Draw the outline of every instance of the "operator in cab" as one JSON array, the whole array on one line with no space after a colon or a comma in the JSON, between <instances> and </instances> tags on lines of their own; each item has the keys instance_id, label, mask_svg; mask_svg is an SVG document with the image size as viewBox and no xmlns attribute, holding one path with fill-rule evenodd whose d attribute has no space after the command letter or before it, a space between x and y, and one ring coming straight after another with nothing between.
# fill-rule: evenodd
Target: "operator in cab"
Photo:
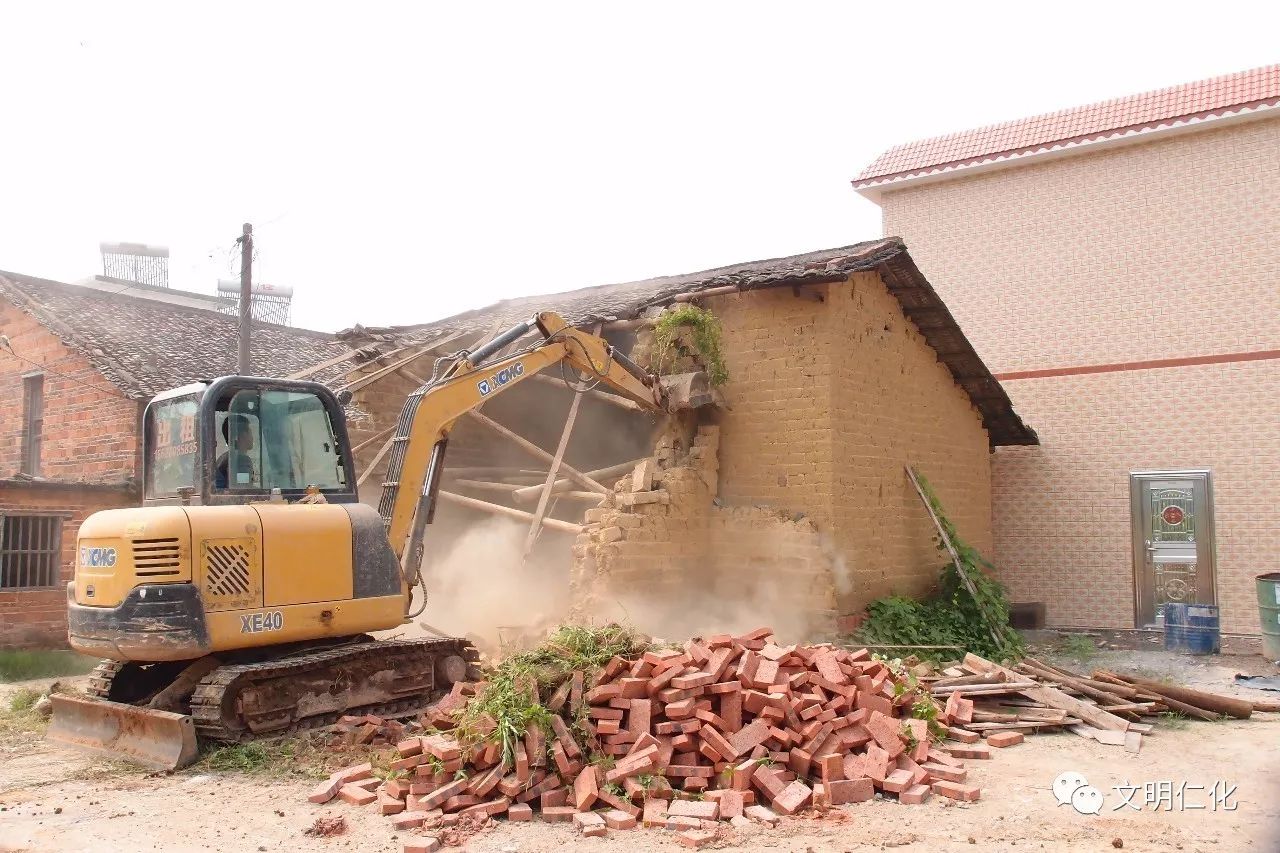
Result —
<instances>
[{"instance_id":1,"label":"operator in cab","mask_svg":"<svg viewBox=\"0 0 1280 853\"><path fill-rule=\"evenodd\" d=\"M220 489L252 487L259 482L251 453L255 446L255 441L249 418L239 414L229 414L223 421L220 429L228 449L218 457L215 470L215 487ZM230 435L232 431L235 435L234 442Z\"/></svg>"}]
</instances>

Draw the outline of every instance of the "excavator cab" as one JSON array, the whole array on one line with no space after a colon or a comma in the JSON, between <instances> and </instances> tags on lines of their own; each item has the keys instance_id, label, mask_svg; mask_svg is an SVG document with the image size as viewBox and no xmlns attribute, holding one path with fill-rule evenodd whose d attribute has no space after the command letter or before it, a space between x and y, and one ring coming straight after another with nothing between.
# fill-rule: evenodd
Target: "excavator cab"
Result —
<instances>
[{"instance_id":1,"label":"excavator cab","mask_svg":"<svg viewBox=\"0 0 1280 853\"><path fill-rule=\"evenodd\" d=\"M228 376L171 390L154 398L144 413L144 506L241 504L272 500L293 502L309 494L321 494L328 503L357 502L355 473L342 405L332 391L319 383L254 377Z\"/></svg>"}]
</instances>

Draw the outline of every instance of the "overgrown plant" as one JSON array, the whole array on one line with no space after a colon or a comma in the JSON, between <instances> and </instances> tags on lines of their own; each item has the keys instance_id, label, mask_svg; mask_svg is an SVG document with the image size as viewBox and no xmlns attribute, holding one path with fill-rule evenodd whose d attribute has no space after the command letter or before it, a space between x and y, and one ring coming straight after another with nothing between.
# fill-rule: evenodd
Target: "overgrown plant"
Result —
<instances>
[{"instance_id":1,"label":"overgrown plant","mask_svg":"<svg viewBox=\"0 0 1280 853\"><path fill-rule=\"evenodd\" d=\"M661 365L668 358L674 360L681 355L679 339L681 328L692 329L693 342L702 358L712 386L721 386L729 380L722 353L722 330L718 319L709 311L687 303L665 312L656 320L654 328L655 352L653 363L656 371L662 374Z\"/></svg>"},{"instance_id":2,"label":"overgrown plant","mask_svg":"<svg viewBox=\"0 0 1280 853\"><path fill-rule=\"evenodd\" d=\"M1026 653L1023 639L1009 624L1009 603L1002 585L987 573L995 568L974 548L961 539L929 483L917 473L917 479L973 586L975 595L966 587L940 536L935 538L937 547L948 559L939 576L939 592L935 597L921 601L901 596L891 596L872 602L868 607L868 617L859 630L859 638L866 643L919 647L918 655L936 660L945 656L925 646L956 646L994 660L1018 660Z\"/></svg>"},{"instance_id":3,"label":"overgrown plant","mask_svg":"<svg viewBox=\"0 0 1280 853\"><path fill-rule=\"evenodd\" d=\"M486 740L494 740L501 744L503 755L509 766L514 766L516 747L530 725L537 725L546 733L550 733L552 712L543 705L543 698L558 688L577 671L581 671L588 686L592 677L615 656L632 656L643 652L647 647L634 631L612 623L603 627L563 626L532 650L509 658L500 663L489 677L482 693L469 702L459 717L458 736L464 744L474 744Z\"/></svg>"}]
</instances>

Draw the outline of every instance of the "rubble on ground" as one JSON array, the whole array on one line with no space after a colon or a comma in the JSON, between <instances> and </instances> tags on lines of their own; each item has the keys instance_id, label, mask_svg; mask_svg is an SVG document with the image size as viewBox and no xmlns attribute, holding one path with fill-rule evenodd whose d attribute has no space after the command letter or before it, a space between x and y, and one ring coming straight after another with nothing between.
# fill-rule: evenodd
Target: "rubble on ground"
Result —
<instances>
[{"instance_id":1,"label":"rubble on ground","mask_svg":"<svg viewBox=\"0 0 1280 853\"><path fill-rule=\"evenodd\" d=\"M991 759L992 750L1020 743L1024 734L1066 727L1104 743L1136 749L1147 726L1135 718L1193 705L1195 692L1102 672L1089 679L1030 659L1012 670L970 654L956 667L912 666L827 644L779 645L768 627L739 636L717 635L687 641L676 648L637 644L594 669L577 668L548 683L531 668L500 667L487 682L461 684L414 723L348 716L338 724L356 744L394 744L394 753L340 771L318 785L309 800L323 804L333 799L376 808L399 830L418 831L406 852L460 844L501 815L512 821L572 822L580 835L593 836L640 826L673 829L684 846L701 847L728 830L880 797L916 806L934 795L963 803L980 799L982 791L968 779L965 761ZM1200 693L1200 701L1237 716L1252 703ZM554 636L525 664L565 651Z\"/></svg>"}]
</instances>

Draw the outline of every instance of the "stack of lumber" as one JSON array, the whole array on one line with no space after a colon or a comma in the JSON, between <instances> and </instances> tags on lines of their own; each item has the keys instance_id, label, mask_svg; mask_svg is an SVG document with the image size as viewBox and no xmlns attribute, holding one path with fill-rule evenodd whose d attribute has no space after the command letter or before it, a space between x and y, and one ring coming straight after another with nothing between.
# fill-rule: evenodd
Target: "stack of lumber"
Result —
<instances>
[{"instance_id":1,"label":"stack of lumber","mask_svg":"<svg viewBox=\"0 0 1280 853\"><path fill-rule=\"evenodd\" d=\"M596 673L576 672L542 701L549 725L529 724L519 739L504 742L496 722L458 727L466 705L485 692L486 684L460 685L420 721L434 732L403 737L379 779L373 762L348 768L321 784L309 799L320 804L336 796L355 804L375 805L401 829L437 832L467 818L531 820L536 809L543 821L572 821L585 836L642 825L677 829L682 843L696 847L714 840L721 823L776 822L779 815L872 799L878 793L905 803L921 803L932 794L966 802L980 798L980 789L966 784L965 758L989 758L988 745L945 738L955 708L934 700L904 671L872 658L866 649L852 651L828 645L778 645L771 629L762 628L740 636L718 635L611 661ZM356 726L362 737L375 737L374 730Z\"/></svg>"},{"instance_id":2,"label":"stack of lumber","mask_svg":"<svg viewBox=\"0 0 1280 853\"><path fill-rule=\"evenodd\" d=\"M1215 694L1135 676L1098 669L1090 677L1028 657L1011 670L969 653L960 665L920 679L934 697L944 698L954 723L951 734L960 739L999 732L1034 733L1065 729L1108 745L1119 745L1134 753L1141 749L1142 736L1152 730L1151 720L1169 712L1206 721L1226 716L1247 720L1253 711L1279 711L1280 702L1248 700Z\"/></svg>"}]
</instances>

